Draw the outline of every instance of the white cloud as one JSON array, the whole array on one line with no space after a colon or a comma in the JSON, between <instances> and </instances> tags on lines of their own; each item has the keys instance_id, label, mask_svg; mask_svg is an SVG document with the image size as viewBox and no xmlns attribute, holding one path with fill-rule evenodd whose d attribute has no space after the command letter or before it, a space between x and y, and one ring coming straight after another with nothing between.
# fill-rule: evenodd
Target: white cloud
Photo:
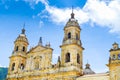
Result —
<instances>
[{"instance_id":1,"label":"white cloud","mask_svg":"<svg viewBox=\"0 0 120 80\"><path fill-rule=\"evenodd\" d=\"M120 33L120 21L119 23L120 19L120 0L87 0L87 1L84 7L82 8L84 9L80 9L79 7L74 8L75 17L79 22L81 24L86 23L88 22L94 26L94 24L100 25L102 27L108 27L110 30L110 32L115 33ZM45 6L45 10L42 11L42 15L40 12L40 17L45 18L50 18L48 19L55 23L60 24L61 24L61 23L65 25L66 21L70 18L71 8L58 8L54 6L50 6L47 0L25 0L31 2L32 1L36 4L38 4L40 2L44 4ZM46 11L49 15L49 17L47 16L48 17L41 17L46 15L47 14L43 14L46 13Z\"/></svg>"},{"instance_id":2,"label":"white cloud","mask_svg":"<svg viewBox=\"0 0 120 80\"><path fill-rule=\"evenodd\" d=\"M62 9L52 6L49 5L47 0L37 0L36 1L37 4L38 2L39 1L41 2L45 5L46 9L42 11L42 12L38 14L38 15L42 16L39 14L42 14L46 12L49 12L47 13L51 16L47 17L48 18L53 22L58 23L56 24L61 24L61 23L65 24L66 22L70 17L70 13L72 12L71 8L66 8ZM75 8L74 10L76 17L79 21L79 23L83 23L88 21L87 12L86 14L83 10L82 12L82 8L81 10L79 7Z\"/></svg>"},{"instance_id":3,"label":"white cloud","mask_svg":"<svg viewBox=\"0 0 120 80\"><path fill-rule=\"evenodd\" d=\"M37 2L36 3L37 5L40 1L41 2L47 6L48 5L48 1L46 0L33 0Z\"/></svg>"},{"instance_id":4,"label":"white cloud","mask_svg":"<svg viewBox=\"0 0 120 80\"><path fill-rule=\"evenodd\" d=\"M32 9L33 8L34 10L34 5L39 3L40 2L46 5L48 4L48 1L46 0L24 0L25 2L29 2L29 3Z\"/></svg>"},{"instance_id":5,"label":"white cloud","mask_svg":"<svg viewBox=\"0 0 120 80\"><path fill-rule=\"evenodd\" d=\"M53 55L53 61L51 62L56 63L57 63L58 57L59 56L61 55L59 54L57 54L53 53L52 57Z\"/></svg>"},{"instance_id":6,"label":"white cloud","mask_svg":"<svg viewBox=\"0 0 120 80\"><path fill-rule=\"evenodd\" d=\"M109 1L109 3L104 2L106 1L93 0L95 1L89 0L88 1L83 9L83 10L89 14L89 20L93 23L95 23L103 27L106 27L110 28L110 32L115 32L116 33L120 32L120 22L119 24L120 16L120 1L116 0L112 1Z\"/></svg>"},{"instance_id":7,"label":"white cloud","mask_svg":"<svg viewBox=\"0 0 120 80\"><path fill-rule=\"evenodd\" d=\"M0 67L7 68L7 66L2 66L0 63Z\"/></svg>"},{"instance_id":8,"label":"white cloud","mask_svg":"<svg viewBox=\"0 0 120 80\"><path fill-rule=\"evenodd\" d=\"M66 20L67 22L70 17L71 12L72 12L71 8L67 8L61 9L55 7L49 6L47 7L46 8L46 9L50 15L50 19L54 22L60 24L58 23L62 24L61 23L65 24L66 22ZM75 16L79 21L79 23L82 23L87 22L88 18L87 15L88 14L84 12L79 8L78 7L74 9L74 12L76 16Z\"/></svg>"},{"instance_id":9,"label":"white cloud","mask_svg":"<svg viewBox=\"0 0 120 80\"><path fill-rule=\"evenodd\" d=\"M1 63L0 66L1 67L2 67Z\"/></svg>"},{"instance_id":10,"label":"white cloud","mask_svg":"<svg viewBox=\"0 0 120 80\"><path fill-rule=\"evenodd\" d=\"M44 25L43 21L40 20L39 23L39 28L40 28Z\"/></svg>"}]
</instances>

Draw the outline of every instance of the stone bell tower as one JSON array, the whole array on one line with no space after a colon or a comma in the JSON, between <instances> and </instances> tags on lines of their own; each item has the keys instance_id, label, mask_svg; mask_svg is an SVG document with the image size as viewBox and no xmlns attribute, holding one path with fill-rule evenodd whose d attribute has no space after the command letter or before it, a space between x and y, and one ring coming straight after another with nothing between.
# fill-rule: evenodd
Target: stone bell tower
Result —
<instances>
[{"instance_id":1,"label":"stone bell tower","mask_svg":"<svg viewBox=\"0 0 120 80\"><path fill-rule=\"evenodd\" d=\"M74 66L78 68L79 68L79 72L82 74L83 57L82 53L84 49L82 46L82 44L80 38L80 34L81 30L77 20L75 19L73 11L72 10L71 17L68 21L64 28L64 36L62 45L60 46L61 48L61 66L66 67Z\"/></svg>"},{"instance_id":2,"label":"stone bell tower","mask_svg":"<svg viewBox=\"0 0 120 80\"><path fill-rule=\"evenodd\" d=\"M28 44L29 44L25 34L25 30L23 27L22 32L17 38L14 43L14 49L12 55L10 57L10 61L8 73L7 77L9 78L9 75L11 75L19 72L20 71L24 70L26 62L26 56Z\"/></svg>"},{"instance_id":3,"label":"stone bell tower","mask_svg":"<svg viewBox=\"0 0 120 80\"><path fill-rule=\"evenodd\" d=\"M110 75L110 80L119 80L120 78L120 50L119 46L116 42L113 44L113 48L111 49L110 50L110 54L109 63L106 65L109 67Z\"/></svg>"}]
</instances>

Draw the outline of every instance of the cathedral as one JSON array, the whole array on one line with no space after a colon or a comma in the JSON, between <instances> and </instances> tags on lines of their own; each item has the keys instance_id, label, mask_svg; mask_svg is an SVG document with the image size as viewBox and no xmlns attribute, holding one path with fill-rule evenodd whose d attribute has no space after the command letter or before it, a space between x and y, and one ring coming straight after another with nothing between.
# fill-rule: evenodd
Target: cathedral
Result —
<instances>
[{"instance_id":1,"label":"cathedral","mask_svg":"<svg viewBox=\"0 0 120 80\"><path fill-rule=\"evenodd\" d=\"M109 50L110 54L108 64L105 65L108 66L109 70L108 72L104 73L96 73L90 68L90 64L88 62L86 65L85 69L83 69L83 52L84 48L83 48L80 36L81 29L77 20L75 19L74 14L72 11L71 15L70 19L69 19L64 28L64 35L62 44L60 45L61 51L61 56L58 56L58 60L56 64L52 64L52 56L53 50L50 45L51 44L48 44L44 46L42 43L42 39L41 37L37 45L29 50L27 50L29 43L25 33L25 29L23 28L21 33L14 42L14 48L12 53L10 57L9 69L8 70L7 79L5 80L120 80L120 49L118 44L116 43L113 44L111 49Z\"/></svg>"}]
</instances>

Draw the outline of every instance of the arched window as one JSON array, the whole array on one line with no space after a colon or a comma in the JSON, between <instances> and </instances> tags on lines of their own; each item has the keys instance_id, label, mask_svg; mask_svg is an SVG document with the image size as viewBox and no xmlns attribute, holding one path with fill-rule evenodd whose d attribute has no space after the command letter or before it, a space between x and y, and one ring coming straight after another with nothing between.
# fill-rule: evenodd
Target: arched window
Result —
<instances>
[{"instance_id":1,"label":"arched window","mask_svg":"<svg viewBox=\"0 0 120 80\"><path fill-rule=\"evenodd\" d=\"M77 54L77 63L81 64L80 63L80 56L81 55Z\"/></svg>"},{"instance_id":2,"label":"arched window","mask_svg":"<svg viewBox=\"0 0 120 80\"><path fill-rule=\"evenodd\" d=\"M118 54L118 58L120 61L120 54Z\"/></svg>"},{"instance_id":3,"label":"arched window","mask_svg":"<svg viewBox=\"0 0 120 80\"><path fill-rule=\"evenodd\" d=\"M25 49L25 48L24 45L22 50L24 53Z\"/></svg>"},{"instance_id":4,"label":"arched window","mask_svg":"<svg viewBox=\"0 0 120 80\"><path fill-rule=\"evenodd\" d=\"M76 40L79 40L78 35L77 33L76 36Z\"/></svg>"},{"instance_id":5,"label":"arched window","mask_svg":"<svg viewBox=\"0 0 120 80\"><path fill-rule=\"evenodd\" d=\"M116 56L114 54L112 58L114 61L116 58Z\"/></svg>"},{"instance_id":6,"label":"arched window","mask_svg":"<svg viewBox=\"0 0 120 80\"><path fill-rule=\"evenodd\" d=\"M18 45L16 48L16 51L18 51Z\"/></svg>"},{"instance_id":7,"label":"arched window","mask_svg":"<svg viewBox=\"0 0 120 80\"><path fill-rule=\"evenodd\" d=\"M70 62L70 53L67 53L66 55L65 62Z\"/></svg>"},{"instance_id":8,"label":"arched window","mask_svg":"<svg viewBox=\"0 0 120 80\"><path fill-rule=\"evenodd\" d=\"M21 70L25 69L24 68L24 64L22 63L20 67Z\"/></svg>"},{"instance_id":9,"label":"arched window","mask_svg":"<svg viewBox=\"0 0 120 80\"><path fill-rule=\"evenodd\" d=\"M69 31L68 35L68 39L72 38L71 37L71 33Z\"/></svg>"},{"instance_id":10,"label":"arched window","mask_svg":"<svg viewBox=\"0 0 120 80\"><path fill-rule=\"evenodd\" d=\"M13 63L12 66L11 70L14 71L15 67L15 63Z\"/></svg>"}]
</instances>

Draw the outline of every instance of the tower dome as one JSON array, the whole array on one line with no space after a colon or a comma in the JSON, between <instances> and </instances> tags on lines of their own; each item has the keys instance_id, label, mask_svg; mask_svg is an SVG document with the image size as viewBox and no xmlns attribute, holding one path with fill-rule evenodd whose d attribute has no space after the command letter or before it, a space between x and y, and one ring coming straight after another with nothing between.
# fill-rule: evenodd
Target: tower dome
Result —
<instances>
[{"instance_id":1,"label":"tower dome","mask_svg":"<svg viewBox=\"0 0 120 80\"><path fill-rule=\"evenodd\" d=\"M72 26L79 28L80 30L80 27L78 22L79 21L75 19L74 14L72 9L71 17L66 24L64 28L70 27L74 27Z\"/></svg>"},{"instance_id":2,"label":"tower dome","mask_svg":"<svg viewBox=\"0 0 120 80\"><path fill-rule=\"evenodd\" d=\"M25 42L28 44L28 39L26 37L25 33L25 29L23 27L22 32L17 38L15 41L16 42L22 42L20 41Z\"/></svg>"},{"instance_id":3,"label":"tower dome","mask_svg":"<svg viewBox=\"0 0 120 80\"><path fill-rule=\"evenodd\" d=\"M95 72L91 70L90 66L91 65L87 63L86 66L86 67L83 71L84 76L85 75L90 74L95 74Z\"/></svg>"}]
</instances>

